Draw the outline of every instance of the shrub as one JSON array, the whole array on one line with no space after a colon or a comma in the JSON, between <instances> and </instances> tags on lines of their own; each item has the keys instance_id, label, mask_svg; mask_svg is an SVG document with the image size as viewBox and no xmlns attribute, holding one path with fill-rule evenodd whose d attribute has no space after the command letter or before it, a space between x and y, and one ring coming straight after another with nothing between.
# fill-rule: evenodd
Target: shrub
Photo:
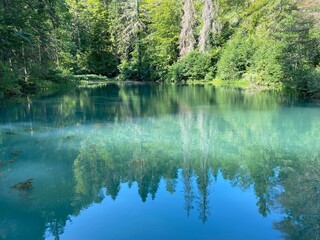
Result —
<instances>
[{"instance_id":1,"label":"shrub","mask_svg":"<svg viewBox=\"0 0 320 240\"><path fill-rule=\"evenodd\" d=\"M196 51L192 51L182 59L179 61L175 63L170 67L168 75L168 81L178 82L190 80L203 80L205 79L207 74L210 74L213 70L213 68L211 62L211 58L209 54Z\"/></svg>"},{"instance_id":2,"label":"shrub","mask_svg":"<svg viewBox=\"0 0 320 240\"><path fill-rule=\"evenodd\" d=\"M255 49L253 38L250 36L246 36L247 34L242 33L238 33L227 43L222 51L220 60L218 61L217 68L217 76L223 80L237 80L241 79L243 75L252 64L252 59Z\"/></svg>"},{"instance_id":3,"label":"shrub","mask_svg":"<svg viewBox=\"0 0 320 240\"><path fill-rule=\"evenodd\" d=\"M151 67L149 63L145 62L143 62L139 64L137 60L133 60L131 61L124 61L117 67L119 67L120 75L118 78L122 80L126 80L143 81L153 81L155 80L153 75L152 74Z\"/></svg>"},{"instance_id":4,"label":"shrub","mask_svg":"<svg viewBox=\"0 0 320 240\"><path fill-rule=\"evenodd\" d=\"M19 90L21 90L20 86L18 84L19 76L12 71L11 71L9 67L5 64L0 63L0 87L1 85L0 92L0 98L4 97L5 96L11 96L18 95L22 92Z\"/></svg>"},{"instance_id":5,"label":"shrub","mask_svg":"<svg viewBox=\"0 0 320 240\"><path fill-rule=\"evenodd\" d=\"M110 77L114 77L118 74L118 70L117 66L119 61L118 60L113 54L109 52L105 52L101 51L102 52L92 51L94 52L90 52L89 57L88 55L86 60L87 64L87 72L93 74L100 74L104 76Z\"/></svg>"},{"instance_id":6,"label":"shrub","mask_svg":"<svg viewBox=\"0 0 320 240\"><path fill-rule=\"evenodd\" d=\"M254 38L254 45L256 46L254 54L252 55L252 59L250 67L248 67L247 72L242 76L246 79L259 84L270 84L279 83L284 77L284 73L281 60L281 56L283 49L283 45L281 42L266 38Z\"/></svg>"}]
</instances>

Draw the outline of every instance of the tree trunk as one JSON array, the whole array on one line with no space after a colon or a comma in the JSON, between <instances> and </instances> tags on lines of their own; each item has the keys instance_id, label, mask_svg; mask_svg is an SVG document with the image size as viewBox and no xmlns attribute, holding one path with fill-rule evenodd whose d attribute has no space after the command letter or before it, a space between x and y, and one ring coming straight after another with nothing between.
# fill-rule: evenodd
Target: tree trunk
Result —
<instances>
[{"instance_id":1,"label":"tree trunk","mask_svg":"<svg viewBox=\"0 0 320 240\"><path fill-rule=\"evenodd\" d=\"M205 52L209 43L209 37L211 30L212 32L213 18L213 4L212 0L205 0L203 10L202 17L203 25L200 33L199 42L199 49L201 52Z\"/></svg>"},{"instance_id":2,"label":"tree trunk","mask_svg":"<svg viewBox=\"0 0 320 240\"><path fill-rule=\"evenodd\" d=\"M196 42L193 31L194 30L195 22L195 12L193 2L193 0L185 0L183 10L184 12L181 24L182 28L179 41L180 57L182 58L188 53L193 50Z\"/></svg>"}]
</instances>

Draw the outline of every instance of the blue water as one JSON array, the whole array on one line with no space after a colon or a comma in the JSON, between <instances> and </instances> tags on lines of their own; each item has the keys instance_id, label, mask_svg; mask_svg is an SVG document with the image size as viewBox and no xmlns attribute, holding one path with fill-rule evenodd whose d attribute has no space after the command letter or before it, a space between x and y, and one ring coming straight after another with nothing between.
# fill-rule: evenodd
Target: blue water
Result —
<instances>
[{"instance_id":1,"label":"blue water","mask_svg":"<svg viewBox=\"0 0 320 240\"><path fill-rule=\"evenodd\" d=\"M317 103L307 102L273 93L253 93L207 86L110 85L100 87L77 89L67 93L0 102L0 239L254 239L317 239L320 235L320 108ZM32 187L24 189L12 186L32 178Z\"/></svg>"}]
</instances>

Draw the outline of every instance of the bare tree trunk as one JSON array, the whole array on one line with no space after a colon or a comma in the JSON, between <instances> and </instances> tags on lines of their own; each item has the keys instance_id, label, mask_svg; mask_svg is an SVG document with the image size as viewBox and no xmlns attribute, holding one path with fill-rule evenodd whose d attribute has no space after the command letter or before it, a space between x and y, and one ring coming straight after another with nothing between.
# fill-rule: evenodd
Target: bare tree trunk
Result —
<instances>
[{"instance_id":1,"label":"bare tree trunk","mask_svg":"<svg viewBox=\"0 0 320 240\"><path fill-rule=\"evenodd\" d=\"M183 9L184 13L181 24L182 30L181 30L179 42L180 56L182 58L188 53L193 50L196 42L193 32L194 27L195 23L195 12L193 2L193 0L184 0L184 5Z\"/></svg>"},{"instance_id":2,"label":"bare tree trunk","mask_svg":"<svg viewBox=\"0 0 320 240\"><path fill-rule=\"evenodd\" d=\"M40 33L38 47L38 60L41 65L43 60L45 58L44 56L45 42L45 38L43 33L41 29ZM37 9L38 16L42 17L39 19L42 19L45 13L45 4L43 0L38 0L38 4Z\"/></svg>"},{"instance_id":3,"label":"bare tree trunk","mask_svg":"<svg viewBox=\"0 0 320 240\"><path fill-rule=\"evenodd\" d=\"M28 76L27 65L27 61L25 51L24 45L22 48L23 64L24 79L26 83L28 80Z\"/></svg>"},{"instance_id":4,"label":"bare tree trunk","mask_svg":"<svg viewBox=\"0 0 320 240\"><path fill-rule=\"evenodd\" d=\"M212 38L221 31L221 23L219 17L219 0L209 0L205 0L203 10L202 16L203 24L200 34L199 41L199 50L203 52L207 51L210 45L210 35Z\"/></svg>"},{"instance_id":5,"label":"bare tree trunk","mask_svg":"<svg viewBox=\"0 0 320 240\"><path fill-rule=\"evenodd\" d=\"M213 35L216 35L220 33L222 28L222 23L219 16L220 8L219 0L214 0L213 11L213 20L212 29Z\"/></svg>"},{"instance_id":6,"label":"bare tree trunk","mask_svg":"<svg viewBox=\"0 0 320 240\"><path fill-rule=\"evenodd\" d=\"M203 25L200 33L199 40L199 49L201 52L205 52L207 47L210 33L212 29L213 13L213 4L212 0L205 0L203 10L202 17Z\"/></svg>"}]
</instances>

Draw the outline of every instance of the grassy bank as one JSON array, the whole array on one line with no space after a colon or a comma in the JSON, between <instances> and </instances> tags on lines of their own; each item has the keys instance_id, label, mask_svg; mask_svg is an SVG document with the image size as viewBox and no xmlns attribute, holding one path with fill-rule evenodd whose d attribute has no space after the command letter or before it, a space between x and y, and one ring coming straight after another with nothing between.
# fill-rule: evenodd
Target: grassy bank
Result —
<instances>
[{"instance_id":1,"label":"grassy bank","mask_svg":"<svg viewBox=\"0 0 320 240\"><path fill-rule=\"evenodd\" d=\"M237 88L245 90L260 92L259 91L273 90L280 91L284 90L284 87L280 84L258 84L254 82L251 82L245 79L237 80L227 80L215 79L213 80L206 81L202 80L190 80L185 83L188 85L211 85L217 87L224 87Z\"/></svg>"}]
</instances>

